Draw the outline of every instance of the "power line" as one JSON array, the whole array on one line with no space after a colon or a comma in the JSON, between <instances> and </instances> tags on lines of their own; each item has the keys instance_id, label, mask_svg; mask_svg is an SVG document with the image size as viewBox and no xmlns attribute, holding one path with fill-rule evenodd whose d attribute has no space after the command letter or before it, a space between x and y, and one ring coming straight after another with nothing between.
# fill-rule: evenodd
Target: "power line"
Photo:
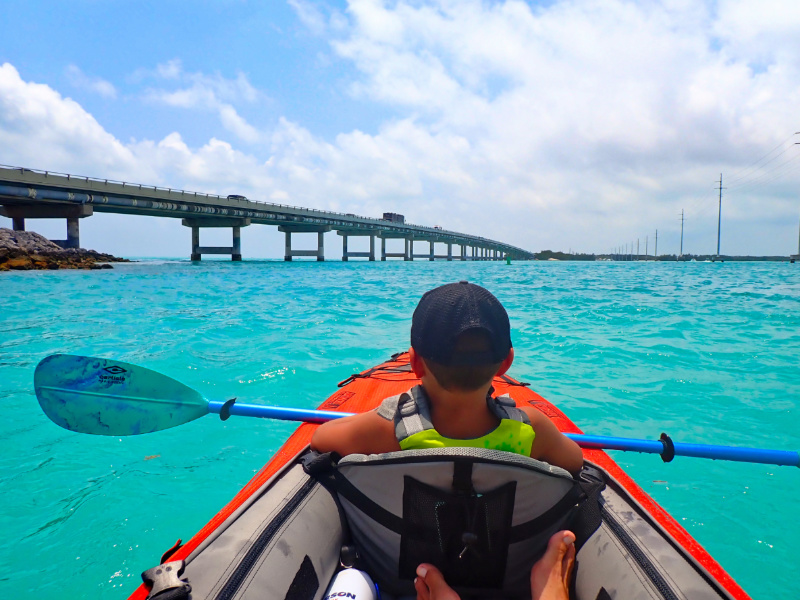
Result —
<instances>
[{"instance_id":1,"label":"power line","mask_svg":"<svg viewBox=\"0 0 800 600\"><path fill-rule=\"evenodd\" d=\"M755 186L769 183L779 178L791 170L791 169L785 167L789 166L800 157L800 151L799 153L762 174L757 178L748 182L740 184L732 189L736 189L740 192L748 188L752 189Z\"/></svg>"},{"instance_id":2,"label":"power line","mask_svg":"<svg viewBox=\"0 0 800 600\"><path fill-rule=\"evenodd\" d=\"M796 132L789 136L760 158L755 161L745 168L745 170L738 173L735 172L731 179L731 183L735 183L741 179L745 177L745 173L750 170L776 150L785 144L789 141L796 135L800 134L800 132ZM774 158L767 162L769 162L778 157L774 157Z\"/></svg>"}]
</instances>

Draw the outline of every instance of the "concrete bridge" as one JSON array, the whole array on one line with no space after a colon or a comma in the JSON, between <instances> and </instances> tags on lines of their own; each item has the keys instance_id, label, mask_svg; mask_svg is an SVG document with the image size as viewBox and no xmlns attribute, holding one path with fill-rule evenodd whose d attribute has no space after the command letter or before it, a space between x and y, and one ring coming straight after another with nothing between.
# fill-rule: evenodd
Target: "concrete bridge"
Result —
<instances>
[{"instance_id":1,"label":"concrete bridge","mask_svg":"<svg viewBox=\"0 0 800 600\"><path fill-rule=\"evenodd\" d=\"M386 220L250 200L241 196L223 196L14 167L0 166L0 215L11 218L14 230L25 230L27 219L64 218L67 226L67 240L53 240L65 247L80 247L80 220L99 212L145 215L158 217L181 218L183 225L192 229L191 260L201 260L202 254L225 254L235 261L242 259L240 228L253 224L274 225L285 234L285 261L300 256L316 257L318 261L324 261L324 234L335 230L342 239L342 260L358 257L376 260L376 238L380 240L380 260L391 258L441 260L472 260L533 259L533 253L498 241L436 228L395 222ZM210 247L200 245L200 230L210 228L232 228L232 243L230 247ZM292 234L317 233L317 250L300 250L292 247ZM371 249L367 252L348 251L348 239L357 236L369 236ZM404 252L386 252L386 239L404 239ZM427 252L416 252L415 245L418 241L427 244ZM446 253L436 254L436 243L445 245Z\"/></svg>"}]
</instances>

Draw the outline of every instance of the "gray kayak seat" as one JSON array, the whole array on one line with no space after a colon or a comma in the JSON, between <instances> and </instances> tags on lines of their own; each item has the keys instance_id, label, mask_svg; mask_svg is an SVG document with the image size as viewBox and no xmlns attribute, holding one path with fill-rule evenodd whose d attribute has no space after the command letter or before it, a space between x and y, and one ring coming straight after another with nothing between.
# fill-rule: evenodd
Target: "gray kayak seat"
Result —
<instances>
[{"instance_id":1,"label":"gray kayak seat","mask_svg":"<svg viewBox=\"0 0 800 600\"><path fill-rule=\"evenodd\" d=\"M579 505L587 497L580 484L565 470L531 458L506 452L475 448L439 448L396 452L377 455L349 455L336 463L327 455L311 455L305 463L308 472L338 497L364 569L371 574L381 590L396 596L412 595L416 567L422 562L432 563L441 569L447 581L464 597L530 597L530 567L543 553L551 534L573 524ZM599 512L594 528L600 525Z\"/></svg>"}]
</instances>

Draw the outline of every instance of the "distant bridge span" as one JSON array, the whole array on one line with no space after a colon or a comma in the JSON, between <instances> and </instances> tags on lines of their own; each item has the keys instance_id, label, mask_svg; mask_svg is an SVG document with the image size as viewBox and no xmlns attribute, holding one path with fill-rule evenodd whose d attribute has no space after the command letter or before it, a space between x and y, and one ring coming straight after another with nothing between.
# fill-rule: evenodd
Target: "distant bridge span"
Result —
<instances>
[{"instance_id":1,"label":"distant bridge span","mask_svg":"<svg viewBox=\"0 0 800 600\"><path fill-rule=\"evenodd\" d=\"M286 234L285 260L289 261L296 256L310 256L324 261L324 233L335 230L343 239L342 261L356 256L376 260L375 239L381 239L380 258L468 260L534 259L533 253L505 243L476 236L434 228L334 212L255 201L240 197L229 197L150 186L15 167L0 166L0 215L11 218L14 230L25 230L25 219L48 218L65 218L67 223L67 240L53 240L64 247L79 247L79 220L101 212L181 218L183 225L192 228L191 260L200 260L203 254L229 254L233 260L241 260L240 229L251 224L273 225ZM232 247L205 247L200 245L200 230L207 227L230 227L233 234ZM317 232L317 250L298 250L292 248L292 233ZM370 239L370 252L348 252L348 237L367 235ZM404 252L386 253L386 239L404 239ZM414 241L429 242L429 252L420 254L414 252ZM446 244L447 254L435 255L435 243ZM460 246L460 253L453 255L453 245Z\"/></svg>"}]
</instances>

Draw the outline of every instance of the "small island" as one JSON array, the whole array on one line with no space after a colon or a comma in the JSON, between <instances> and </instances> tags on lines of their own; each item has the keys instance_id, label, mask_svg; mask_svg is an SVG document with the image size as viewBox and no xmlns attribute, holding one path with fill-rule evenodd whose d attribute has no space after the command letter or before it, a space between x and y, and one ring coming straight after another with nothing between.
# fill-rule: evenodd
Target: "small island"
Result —
<instances>
[{"instance_id":1,"label":"small island","mask_svg":"<svg viewBox=\"0 0 800 600\"><path fill-rule=\"evenodd\" d=\"M125 259L87 249L75 248L65 249L41 235L34 232L16 231L5 228L0 228L0 271L21 270L95 269L110 269L114 267L107 263L116 262L131 262Z\"/></svg>"}]
</instances>

